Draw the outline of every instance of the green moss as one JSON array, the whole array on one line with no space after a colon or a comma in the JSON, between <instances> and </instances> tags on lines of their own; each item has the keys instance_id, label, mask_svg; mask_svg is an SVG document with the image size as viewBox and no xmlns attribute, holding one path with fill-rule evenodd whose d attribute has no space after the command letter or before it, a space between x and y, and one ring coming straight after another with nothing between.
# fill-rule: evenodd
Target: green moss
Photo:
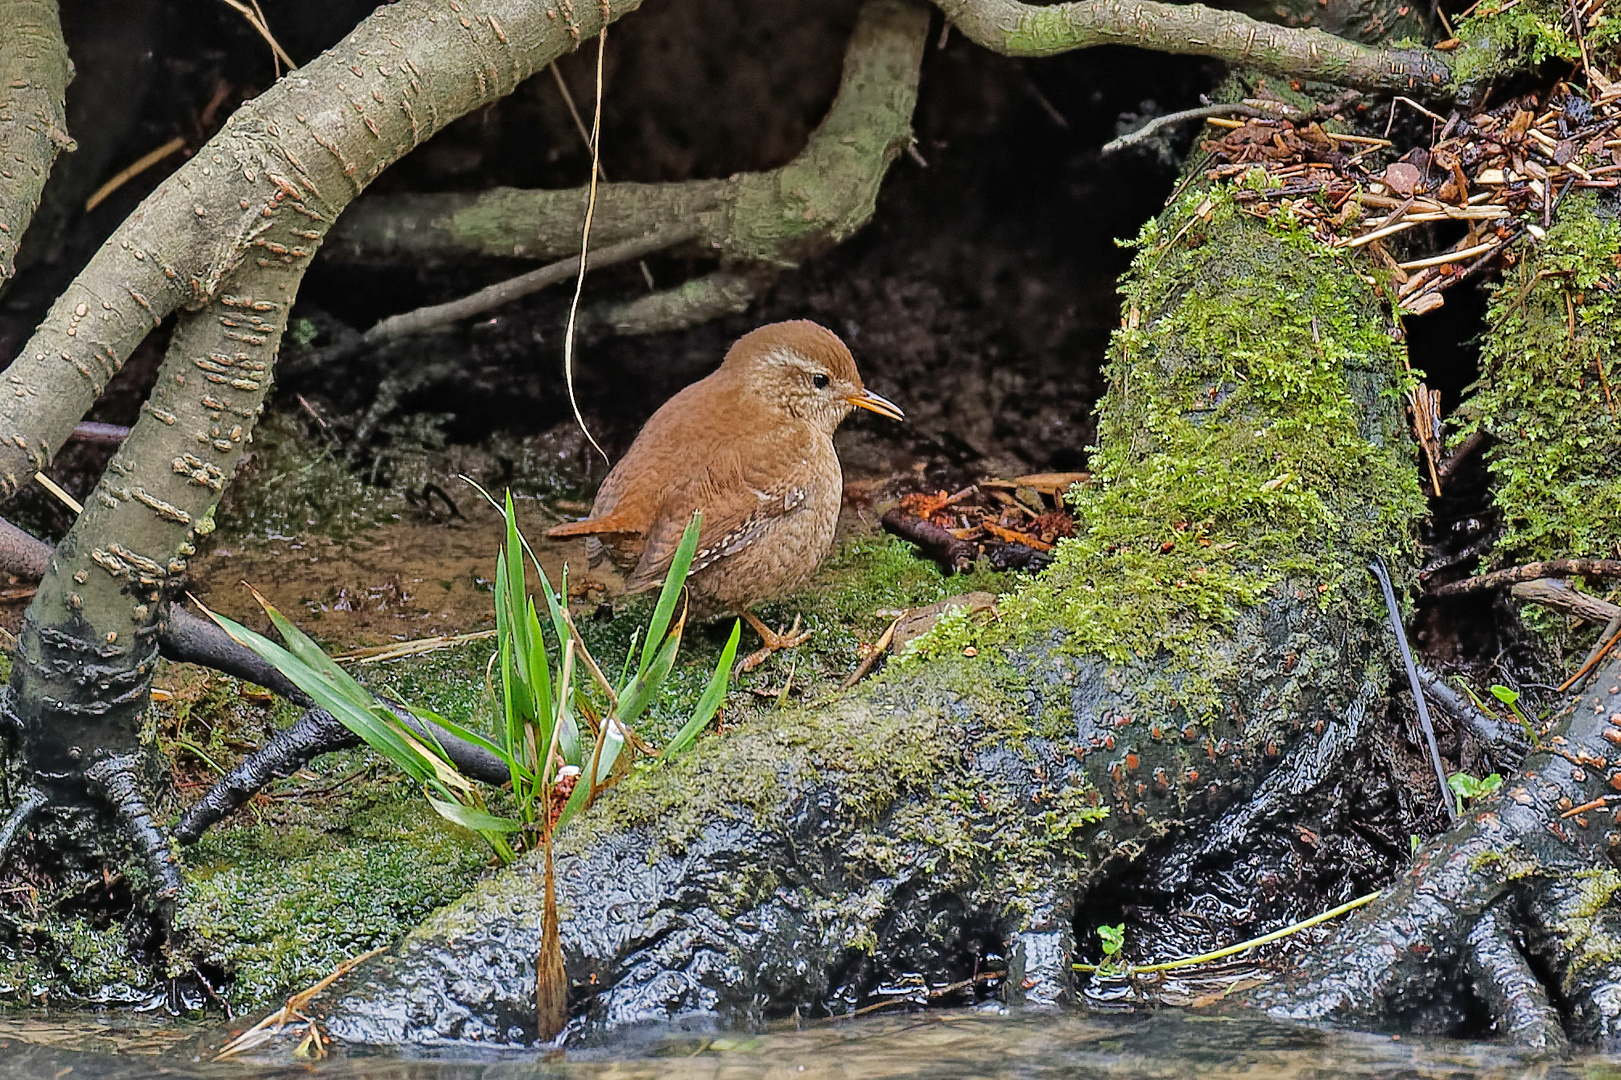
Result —
<instances>
[{"instance_id":1,"label":"green moss","mask_svg":"<svg viewBox=\"0 0 1621 1080\"><path fill-rule=\"evenodd\" d=\"M151 970L133 958L134 953L121 924L104 925L78 916L63 916L47 907L40 907L36 917L17 919L11 940L0 945L0 1001L16 1004L77 1000L112 1002L144 1000L155 979Z\"/></svg>"},{"instance_id":2,"label":"green moss","mask_svg":"<svg viewBox=\"0 0 1621 1080\"><path fill-rule=\"evenodd\" d=\"M1487 456L1503 530L1495 548L1494 561L1503 564L1566 557L1614 558L1621 554L1621 429L1599 376L1602 363L1614 390L1621 371L1614 363L1621 337L1617 252L1621 247L1621 223L1591 192L1578 192L1567 198L1548 237L1493 290L1481 358L1482 374L1461 411L1467 418L1454 440L1481 430L1497 440Z\"/></svg>"},{"instance_id":3,"label":"green moss","mask_svg":"<svg viewBox=\"0 0 1621 1080\"><path fill-rule=\"evenodd\" d=\"M1387 400L1405 388L1402 354L1371 285L1345 255L1321 246L1282 213L1266 224L1243 216L1228 191L1187 192L1137 238L1139 253L1123 285L1126 324L1114 334L1109 369L1111 388L1101 404L1093 485L1073 492L1077 537L1060 545L1054 567L1004 600L1002 619L980 635L989 643L1029 640L1060 629L1068 650L1121 663L1167 651L1178 668L1211 683L1221 668L1215 647L1234 618L1290 578L1317 582L1323 606L1358 613L1370 604L1366 565L1376 553L1405 564L1414 549L1413 522L1424 510L1404 431L1391 422L1369 426L1368 417L1400 416Z\"/></svg>"},{"instance_id":4,"label":"green moss","mask_svg":"<svg viewBox=\"0 0 1621 1080\"><path fill-rule=\"evenodd\" d=\"M335 450L333 444L318 445L300 432L296 421L282 414L270 413L254 431L249 474L230 487L217 512L218 534L223 540L266 539L321 535L343 538L372 527L405 505L366 485Z\"/></svg>"},{"instance_id":5,"label":"green moss","mask_svg":"<svg viewBox=\"0 0 1621 1080\"><path fill-rule=\"evenodd\" d=\"M1621 959L1621 941L1612 931L1608 917L1616 895L1621 892L1621 875L1611 868L1596 868L1578 872L1575 876L1578 890L1574 905L1553 928L1560 936L1572 959L1564 974L1566 989L1586 969L1599 965L1611 966Z\"/></svg>"},{"instance_id":6,"label":"green moss","mask_svg":"<svg viewBox=\"0 0 1621 1080\"><path fill-rule=\"evenodd\" d=\"M347 958L397 939L438 907L466 891L486 865L489 853L481 840L441 821L403 780L394 789L325 812L318 828L275 823L213 831L188 855L188 887L176 921L187 954L224 969L232 980L222 991L237 1007L258 1005L310 985Z\"/></svg>"},{"instance_id":7,"label":"green moss","mask_svg":"<svg viewBox=\"0 0 1621 1080\"><path fill-rule=\"evenodd\" d=\"M1621 42L1621 20L1604 16L1579 42L1571 32L1568 8L1557 0L1488 0L1457 21L1455 33L1461 44L1447 57L1455 85L1470 88L1505 78L1517 72L1533 70L1550 61L1576 65L1582 63L1584 42L1590 56L1597 56Z\"/></svg>"}]
</instances>

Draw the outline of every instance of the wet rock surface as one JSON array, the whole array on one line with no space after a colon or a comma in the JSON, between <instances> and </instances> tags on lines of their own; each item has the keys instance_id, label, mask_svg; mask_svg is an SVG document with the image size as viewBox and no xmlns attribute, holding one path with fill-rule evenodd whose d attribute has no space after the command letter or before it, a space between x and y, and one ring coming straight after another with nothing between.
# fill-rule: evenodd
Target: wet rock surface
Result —
<instances>
[{"instance_id":1,"label":"wet rock surface","mask_svg":"<svg viewBox=\"0 0 1621 1080\"><path fill-rule=\"evenodd\" d=\"M577 1036L674 1017L753 1022L789 1015L831 1016L918 985L946 987L996 971L977 988L1015 1002L1058 1004L1071 999L1075 898L1110 871L1150 849L1192 861L1245 842L1267 819L1286 814L1329 773L1364 730L1382 670L1363 634L1327 623L1289 588L1235 627L1228 649L1241 678L1227 687L1233 708L1203 724L1173 710L1145 719L1137 691L1154 672L1151 663L1129 673L1063 654L1058 638L956 671L891 679L855 699L759 719L672 768L627 782L589 819L560 839L557 877ZM354 1042L530 1042L543 895L541 863L533 858L486 883L424 924L397 952L352 976L330 1019L334 1035ZM1333 653L1339 664L1325 669L1310 661ZM975 996L960 986L949 1001Z\"/></svg>"}]
</instances>

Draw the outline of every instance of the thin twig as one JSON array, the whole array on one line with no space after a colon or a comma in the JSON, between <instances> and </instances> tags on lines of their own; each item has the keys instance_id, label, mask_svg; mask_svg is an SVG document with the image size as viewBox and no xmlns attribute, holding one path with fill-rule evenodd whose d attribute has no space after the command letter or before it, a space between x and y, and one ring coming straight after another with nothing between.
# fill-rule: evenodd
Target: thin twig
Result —
<instances>
[{"instance_id":1,"label":"thin twig","mask_svg":"<svg viewBox=\"0 0 1621 1080\"><path fill-rule=\"evenodd\" d=\"M34 478L39 484L63 503L77 515L83 513L83 506L68 493L42 472L36 472Z\"/></svg>"},{"instance_id":2,"label":"thin twig","mask_svg":"<svg viewBox=\"0 0 1621 1080\"><path fill-rule=\"evenodd\" d=\"M393 339L418 334L484 313L572 277L583 280L584 262L581 256L569 257L491 285L458 299L439 304L426 306L386 318L365 332L349 349L357 352ZM592 251L590 255L593 265L606 266L628 261L679 244L697 235L698 229L695 223L679 223L657 228L647 234ZM571 335L574 317L571 309Z\"/></svg>"},{"instance_id":3,"label":"thin twig","mask_svg":"<svg viewBox=\"0 0 1621 1080\"><path fill-rule=\"evenodd\" d=\"M1428 591L1428 595L1437 597L1452 596L1485 589L1491 589L1540 578L1566 577L1576 575L1621 576L1621 560L1586 558L1575 558L1526 564L1489 573L1440 586Z\"/></svg>"},{"instance_id":4,"label":"thin twig","mask_svg":"<svg viewBox=\"0 0 1621 1080\"><path fill-rule=\"evenodd\" d=\"M474 641L487 639L496 635L497 631L492 629L450 636L439 635L381 646L367 647L332 657L338 663L352 662L363 665L390 661L410 656L420 655Z\"/></svg>"},{"instance_id":5,"label":"thin twig","mask_svg":"<svg viewBox=\"0 0 1621 1080\"><path fill-rule=\"evenodd\" d=\"M1152 137L1161 130L1191 120L1236 115L1251 117L1260 117L1268 115L1260 109L1241 103L1220 103L1169 113L1152 119L1136 130L1120 136L1103 146L1100 152L1107 155L1140 143Z\"/></svg>"},{"instance_id":6,"label":"thin twig","mask_svg":"<svg viewBox=\"0 0 1621 1080\"><path fill-rule=\"evenodd\" d=\"M93 192L85 202L84 209L86 213L91 211L128 181L184 147L186 141L181 137L177 136L144 155L112 177Z\"/></svg>"},{"instance_id":7,"label":"thin twig","mask_svg":"<svg viewBox=\"0 0 1621 1080\"><path fill-rule=\"evenodd\" d=\"M1460 261L1495 250L1501 246L1501 242L1494 240L1463 249L1449 252L1436 256L1397 264L1399 268L1405 271L1437 266Z\"/></svg>"},{"instance_id":8,"label":"thin twig","mask_svg":"<svg viewBox=\"0 0 1621 1080\"><path fill-rule=\"evenodd\" d=\"M295 70L298 66L275 38L259 14L239 0L220 0L243 16L253 28L270 46L276 59L286 64L289 70Z\"/></svg>"},{"instance_id":9,"label":"thin twig","mask_svg":"<svg viewBox=\"0 0 1621 1080\"><path fill-rule=\"evenodd\" d=\"M587 257L590 233L596 205L600 159L600 140L603 85L603 73L608 21L606 10L599 35L595 87L595 107L591 136L589 140L592 160L588 199L582 231L576 288L570 308L565 331L565 380L569 399L576 423L607 464L609 458L588 429L579 407L573 375L574 342L578 311L587 267Z\"/></svg>"},{"instance_id":10,"label":"thin twig","mask_svg":"<svg viewBox=\"0 0 1621 1080\"><path fill-rule=\"evenodd\" d=\"M222 1048L214 1060L218 1061L252 1049L270 1040L288 1023L295 1019L307 1019L302 1012L313 998L365 961L387 951L391 946L382 946L340 963L332 972L311 987L288 998L285 1004Z\"/></svg>"},{"instance_id":11,"label":"thin twig","mask_svg":"<svg viewBox=\"0 0 1621 1080\"><path fill-rule=\"evenodd\" d=\"M566 105L580 137L588 152L592 152L594 148L593 140L579 112L572 94L554 60L549 67L559 91ZM610 182L598 160L595 168L596 173L603 183Z\"/></svg>"},{"instance_id":12,"label":"thin twig","mask_svg":"<svg viewBox=\"0 0 1621 1080\"><path fill-rule=\"evenodd\" d=\"M1565 693L1586 678L1613 649L1621 639L1621 627L1608 636L1600 648L1594 651L1578 671L1558 687L1558 692Z\"/></svg>"},{"instance_id":13,"label":"thin twig","mask_svg":"<svg viewBox=\"0 0 1621 1080\"><path fill-rule=\"evenodd\" d=\"M874 665L879 657L887 651L893 639L894 634L900 623L905 617L904 613L892 621L855 670L840 685L840 690L852 688Z\"/></svg>"},{"instance_id":14,"label":"thin twig","mask_svg":"<svg viewBox=\"0 0 1621 1080\"><path fill-rule=\"evenodd\" d=\"M581 656L594 679L606 695L610 703L610 714L616 714L619 706L617 693L592 656L571 615L565 607L563 611L564 620Z\"/></svg>"}]
</instances>

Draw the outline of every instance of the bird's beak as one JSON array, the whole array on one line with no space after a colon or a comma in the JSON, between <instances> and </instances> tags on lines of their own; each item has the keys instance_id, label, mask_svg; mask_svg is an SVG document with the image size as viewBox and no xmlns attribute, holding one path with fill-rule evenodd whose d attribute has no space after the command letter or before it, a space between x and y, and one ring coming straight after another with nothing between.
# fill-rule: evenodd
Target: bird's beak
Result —
<instances>
[{"instance_id":1,"label":"bird's beak","mask_svg":"<svg viewBox=\"0 0 1621 1080\"><path fill-rule=\"evenodd\" d=\"M904 421L905 417L903 411L897 406L885 398L867 389L863 389L859 394L849 396L846 400L855 407L865 409L894 420Z\"/></svg>"}]
</instances>

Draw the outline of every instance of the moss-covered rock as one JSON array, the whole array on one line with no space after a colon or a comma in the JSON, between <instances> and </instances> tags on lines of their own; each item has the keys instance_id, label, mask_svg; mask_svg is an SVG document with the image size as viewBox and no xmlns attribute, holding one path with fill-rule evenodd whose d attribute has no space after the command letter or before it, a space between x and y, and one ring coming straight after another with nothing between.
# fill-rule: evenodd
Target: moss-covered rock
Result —
<instances>
[{"instance_id":1,"label":"moss-covered rock","mask_svg":"<svg viewBox=\"0 0 1621 1080\"><path fill-rule=\"evenodd\" d=\"M1495 549L1500 562L1587 556L1605 558L1621 557L1621 423L1617 419L1615 358L1621 349L1621 283L1616 272L1621 230L1614 207L1591 192L1575 192L1565 200L1545 241L1535 246L1493 291L1482 352L1482 378L1472 389L1462 413L1468 418L1455 439L1480 431L1491 435L1496 443L1488 453L1495 502L1504 528Z\"/></svg>"},{"instance_id":2,"label":"moss-covered rock","mask_svg":"<svg viewBox=\"0 0 1621 1080\"><path fill-rule=\"evenodd\" d=\"M235 1005L251 1007L313 984L346 959L396 940L434 910L463 893L490 861L489 849L479 839L440 820L404 778L393 777L386 792L374 790L325 811L319 824L293 826L283 822L238 826L209 834L188 857L188 890L176 922L188 956L230 976L221 992Z\"/></svg>"},{"instance_id":3,"label":"moss-covered rock","mask_svg":"<svg viewBox=\"0 0 1621 1080\"><path fill-rule=\"evenodd\" d=\"M1614 202L1581 190L1566 197L1545 240L1533 246L1492 292L1482 350L1482 373L1459 412L1465 419L1455 436L1456 442L1480 431L1494 440L1486 456L1501 527L1488 568L1549 559L1621 557L1621 384L1616 358L1621 347L1621 274L1617 268L1621 233ZM1560 641L1569 637L1562 621L1535 615L1531 622Z\"/></svg>"}]
</instances>

